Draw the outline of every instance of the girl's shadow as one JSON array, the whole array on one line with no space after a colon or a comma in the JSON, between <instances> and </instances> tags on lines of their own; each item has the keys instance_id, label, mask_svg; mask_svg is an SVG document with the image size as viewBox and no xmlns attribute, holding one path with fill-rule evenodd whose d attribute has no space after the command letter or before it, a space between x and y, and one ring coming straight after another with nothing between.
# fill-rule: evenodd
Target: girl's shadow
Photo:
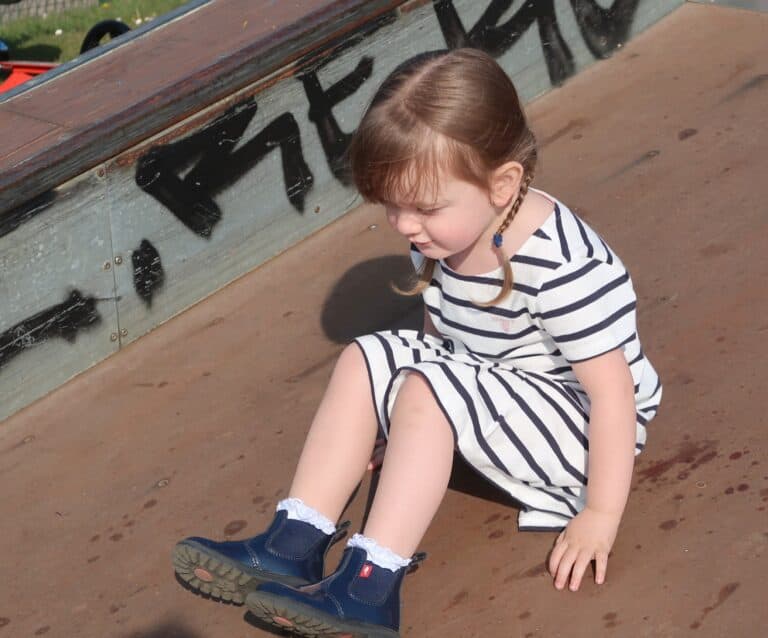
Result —
<instances>
[{"instance_id":1,"label":"girl's shadow","mask_svg":"<svg viewBox=\"0 0 768 638\"><path fill-rule=\"evenodd\" d=\"M423 325L422 310L423 306L420 296L409 297L398 294L390 287L393 282L402 287L406 286L413 273L413 266L406 256L384 256L357 264L342 275L324 302L321 317L322 326L327 337L336 343L347 343L356 337L380 330L402 328L421 329Z\"/></svg>"}]
</instances>

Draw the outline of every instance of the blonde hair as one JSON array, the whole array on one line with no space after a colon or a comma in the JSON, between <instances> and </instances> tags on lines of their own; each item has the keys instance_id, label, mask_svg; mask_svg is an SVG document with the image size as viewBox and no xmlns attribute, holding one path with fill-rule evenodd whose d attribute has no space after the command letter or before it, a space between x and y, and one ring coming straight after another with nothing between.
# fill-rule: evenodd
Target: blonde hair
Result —
<instances>
[{"instance_id":1,"label":"blonde hair","mask_svg":"<svg viewBox=\"0 0 768 638\"><path fill-rule=\"evenodd\" d=\"M365 200L375 203L418 198L426 193L437 194L439 173L444 172L490 192L490 176L494 170L509 161L519 162L524 170L519 193L497 232L502 234L519 210L533 176L537 158L535 138L529 128L512 81L491 56L477 49L461 48L450 51L437 51L420 54L397 67L384 82L374 97L353 137L348 151L353 181ZM398 292L408 295L420 294L430 285L436 261L426 257L416 279L408 290ZM500 246L505 278L500 292L493 300L477 305L490 306L502 301L513 288L512 264Z\"/></svg>"}]
</instances>

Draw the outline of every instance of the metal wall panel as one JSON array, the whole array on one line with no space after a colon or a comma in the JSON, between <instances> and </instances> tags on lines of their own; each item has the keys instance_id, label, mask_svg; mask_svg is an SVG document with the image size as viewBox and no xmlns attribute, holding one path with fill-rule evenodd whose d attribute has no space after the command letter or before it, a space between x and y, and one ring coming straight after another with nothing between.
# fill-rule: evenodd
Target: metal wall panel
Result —
<instances>
[{"instance_id":1,"label":"metal wall panel","mask_svg":"<svg viewBox=\"0 0 768 638\"><path fill-rule=\"evenodd\" d=\"M37 201L33 206L46 209L36 214L29 210L16 211L17 220L26 215L33 215L10 232L7 226L0 230L0 408L0 419L9 415L119 349L119 331L112 260L113 256L105 183L94 171L75 179Z\"/></svg>"}]
</instances>

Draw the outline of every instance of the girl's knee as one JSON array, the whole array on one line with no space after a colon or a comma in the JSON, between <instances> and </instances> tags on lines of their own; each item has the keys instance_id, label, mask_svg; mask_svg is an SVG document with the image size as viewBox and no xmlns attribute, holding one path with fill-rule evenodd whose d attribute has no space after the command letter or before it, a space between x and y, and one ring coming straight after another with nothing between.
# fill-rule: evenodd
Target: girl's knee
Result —
<instances>
[{"instance_id":1,"label":"girl's knee","mask_svg":"<svg viewBox=\"0 0 768 638\"><path fill-rule=\"evenodd\" d=\"M347 375L351 374L356 375L364 374L367 380L367 370L364 356L359 346L355 343L351 343L344 348L337 360L335 368L335 372Z\"/></svg>"}]
</instances>

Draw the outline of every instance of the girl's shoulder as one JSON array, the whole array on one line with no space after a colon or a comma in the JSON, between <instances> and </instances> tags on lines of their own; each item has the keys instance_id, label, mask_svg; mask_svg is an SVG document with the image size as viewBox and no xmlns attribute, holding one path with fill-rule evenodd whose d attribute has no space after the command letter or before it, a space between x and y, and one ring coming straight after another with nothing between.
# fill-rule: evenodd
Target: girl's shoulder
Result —
<instances>
[{"instance_id":1,"label":"girl's shoulder","mask_svg":"<svg viewBox=\"0 0 768 638\"><path fill-rule=\"evenodd\" d=\"M555 197L537 188L536 192L551 201L553 206L552 213L536 231L524 247L524 254L558 264L558 266L592 260L604 262L608 264L621 264L621 260L595 229L594 229L572 209Z\"/></svg>"}]
</instances>

